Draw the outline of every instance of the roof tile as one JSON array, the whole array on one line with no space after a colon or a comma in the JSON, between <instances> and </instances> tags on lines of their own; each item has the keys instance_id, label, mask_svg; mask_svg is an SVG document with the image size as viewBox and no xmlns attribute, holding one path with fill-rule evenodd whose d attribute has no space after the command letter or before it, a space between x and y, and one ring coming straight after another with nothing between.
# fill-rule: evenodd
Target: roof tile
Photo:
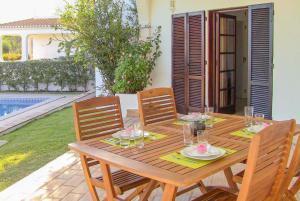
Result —
<instances>
[{"instance_id":1,"label":"roof tile","mask_svg":"<svg viewBox=\"0 0 300 201\"><path fill-rule=\"evenodd\" d=\"M31 18L29 19L28 19L16 21L0 24L0 28L23 28L40 27L51 27L57 25L59 20L58 18Z\"/></svg>"}]
</instances>

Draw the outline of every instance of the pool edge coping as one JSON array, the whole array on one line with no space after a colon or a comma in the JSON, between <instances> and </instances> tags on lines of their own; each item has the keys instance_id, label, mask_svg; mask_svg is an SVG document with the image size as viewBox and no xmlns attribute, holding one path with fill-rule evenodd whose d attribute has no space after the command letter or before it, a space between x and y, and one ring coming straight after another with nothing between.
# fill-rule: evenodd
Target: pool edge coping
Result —
<instances>
[{"instance_id":1,"label":"pool edge coping","mask_svg":"<svg viewBox=\"0 0 300 201\"><path fill-rule=\"evenodd\" d=\"M50 103L54 101L58 100L62 98L64 98L67 96L59 96L55 97L44 97L42 98L47 98L47 99L31 106L27 107L21 109L8 114L1 117L0 115L0 121L13 117L19 114L33 109L37 107L39 107L45 104Z\"/></svg>"},{"instance_id":2,"label":"pool edge coping","mask_svg":"<svg viewBox=\"0 0 300 201\"><path fill-rule=\"evenodd\" d=\"M57 111L65 108L69 106L74 102L87 99L90 98L95 97L95 90L91 90L91 91L86 92L72 96L65 96L58 99L51 101L53 102L58 101L62 101L62 103L57 105L58 106L48 108L47 111L46 111L42 113L37 113L37 115L33 115L32 117L24 119L24 121L20 122L10 126L6 126L2 127L0 125L0 136L2 136L8 134L13 131L31 122L36 119L38 119ZM41 104L43 105L35 106L37 107L31 109L31 110L35 110L39 108L40 107L45 107L46 104ZM17 115L15 115L10 118L7 118L3 120L0 120L0 124L1 122L2 121L9 121L10 119L15 117ZM27 111L21 113L24 113L29 112L30 110Z\"/></svg>"}]
</instances>

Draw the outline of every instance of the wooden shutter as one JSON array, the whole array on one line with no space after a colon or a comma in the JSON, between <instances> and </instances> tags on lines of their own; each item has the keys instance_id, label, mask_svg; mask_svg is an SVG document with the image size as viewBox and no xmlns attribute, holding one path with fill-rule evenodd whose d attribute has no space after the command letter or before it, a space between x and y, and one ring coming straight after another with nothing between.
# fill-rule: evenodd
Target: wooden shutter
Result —
<instances>
[{"instance_id":1,"label":"wooden shutter","mask_svg":"<svg viewBox=\"0 0 300 201\"><path fill-rule=\"evenodd\" d=\"M273 4L262 4L258 5L249 6L249 20L248 24L249 28L248 34L249 48L248 56L249 64L249 76L248 74L249 87L248 91L249 95L249 105L254 106L254 113L263 113L267 119L272 119L272 81L273 77L272 73L273 65Z\"/></svg>"},{"instance_id":2,"label":"wooden shutter","mask_svg":"<svg viewBox=\"0 0 300 201\"><path fill-rule=\"evenodd\" d=\"M172 84L174 91L177 110L180 113L185 113L189 111L199 111L204 108L205 94L205 72L204 68L205 64L205 19L204 12L197 12L173 15L172 24Z\"/></svg>"},{"instance_id":3,"label":"wooden shutter","mask_svg":"<svg viewBox=\"0 0 300 201\"><path fill-rule=\"evenodd\" d=\"M204 11L188 13L187 22L188 44L187 51L188 58L187 56L188 62L187 60L188 66L187 73L188 87L187 95L188 111L202 111L204 107L205 87L205 16Z\"/></svg>"},{"instance_id":4,"label":"wooden shutter","mask_svg":"<svg viewBox=\"0 0 300 201\"><path fill-rule=\"evenodd\" d=\"M172 85L174 92L177 111L180 113L186 113L186 99L185 90L186 86L185 75L186 64L185 45L186 45L185 41L186 35L185 30L186 30L185 26L186 16L185 14L181 14L177 15L173 15L172 24Z\"/></svg>"}]
</instances>

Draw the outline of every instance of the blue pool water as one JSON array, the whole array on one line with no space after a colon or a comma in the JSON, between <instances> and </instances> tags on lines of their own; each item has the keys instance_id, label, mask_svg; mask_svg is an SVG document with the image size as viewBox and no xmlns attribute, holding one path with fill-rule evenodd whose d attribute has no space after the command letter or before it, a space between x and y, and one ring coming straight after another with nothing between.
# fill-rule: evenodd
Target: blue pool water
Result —
<instances>
[{"instance_id":1,"label":"blue pool water","mask_svg":"<svg viewBox=\"0 0 300 201\"><path fill-rule=\"evenodd\" d=\"M0 98L0 117L4 116L10 113L17 111L21 109L26 108L31 106L42 102L48 99L49 98Z\"/></svg>"}]
</instances>

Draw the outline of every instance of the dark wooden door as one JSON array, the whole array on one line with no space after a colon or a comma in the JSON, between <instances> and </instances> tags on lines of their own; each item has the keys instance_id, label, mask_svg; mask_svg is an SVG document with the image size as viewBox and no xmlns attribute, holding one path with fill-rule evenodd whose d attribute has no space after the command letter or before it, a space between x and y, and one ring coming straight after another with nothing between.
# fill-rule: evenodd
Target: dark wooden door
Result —
<instances>
[{"instance_id":1,"label":"dark wooden door","mask_svg":"<svg viewBox=\"0 0 300 201\"><path fill-rule=\"evenodd\" d=\"M203 111L205 99L205 15L203 11L197 12L173 15L172 41L172 86L174 90L177 111L180 113L186 113L190 111Z\"/></svg>"},{"instance_id":2,"label":"dark wooden door","mask_svg":"<svg viewBox=\"0 0 300 201\"><path fill-rule=\"evenodd\" d=\"M216 18L216 80L216 91L216 111L222 113L235 113L236 97L236 17L234 16L217 13Z\"/></svg>"},{"instance_id":3,"label":"dark wooden door","mask_svg":"<svg viewBox=\"0 0 300 201\"><path fill-rule=\"evenodd\" d=\"M248 28L249 26L248 37L248 47L248 55L249 59L248 68L249 73L248 82L248 90L249 100L248 104L254 107L254 113L263 113L267 119L272 119L272 100L273 66L273 4L262 4L258 5L249 6L248 13L249 11Z\"/></svg>"}]
</instances>

